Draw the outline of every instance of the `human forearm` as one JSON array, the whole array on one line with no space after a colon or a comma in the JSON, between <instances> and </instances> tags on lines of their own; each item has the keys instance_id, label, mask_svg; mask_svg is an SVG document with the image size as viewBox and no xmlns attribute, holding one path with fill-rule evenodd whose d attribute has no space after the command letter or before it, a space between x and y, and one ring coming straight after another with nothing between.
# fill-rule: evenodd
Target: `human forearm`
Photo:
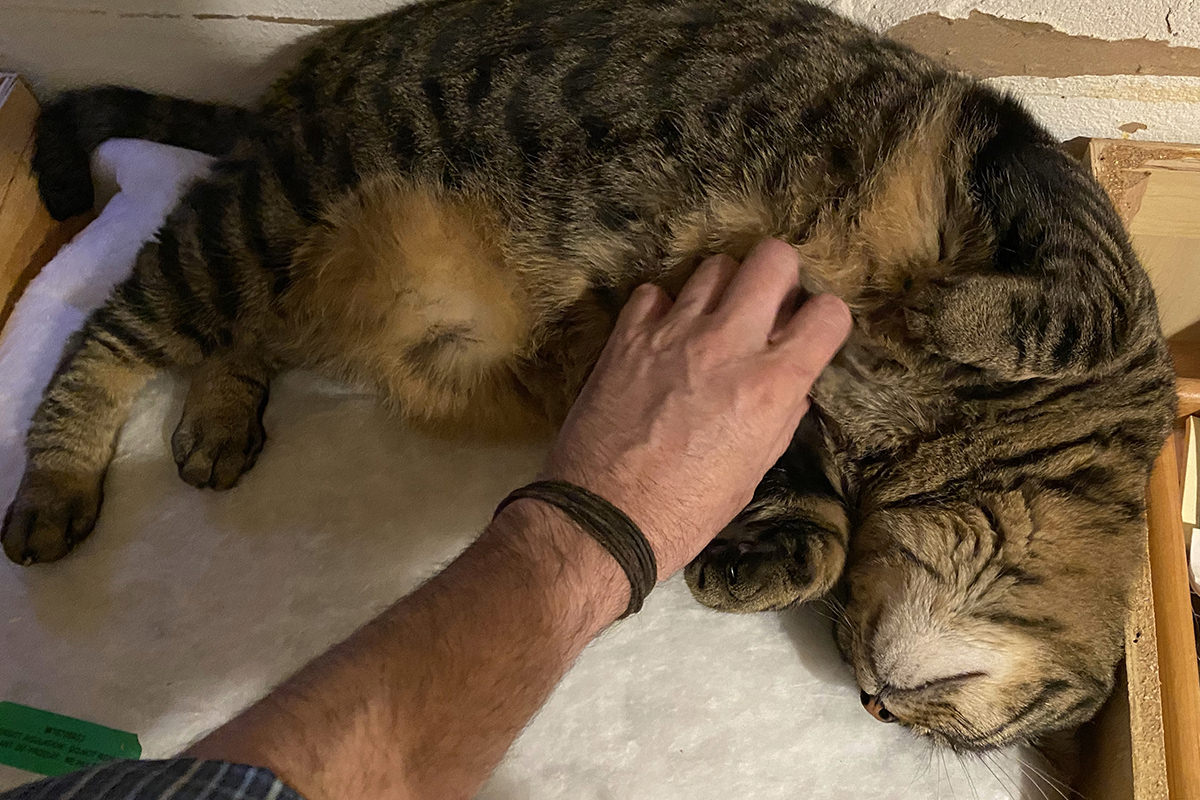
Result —
<instances>
[{"instance_id":1,"label":"human forearm","mask_svg":"<svg viewBox=\"0 0 1200 800\"><path fill-rule=\"evenodd\" d=\"M513 504L447 569L282 685L273 694L190 749L190 755L267 765L308 798L452 798L472 796L584 646L623 611L628 598L628 582L609 556L584 533L572 527L558 512L527 500Z\"/></svg>"},{"instance_id":2,"label":"human forearm","mask_svg":"<svg viewBox=\"0 0 1200 800\"><path fill-rule=\"evenodd\" d=\"M194 755L268 766L312 800L331 798L456 798L471 796L586 643L628 606L631 583L601 546L547 505L524 499L510 506L474 545L441 574L192 750ZM742 508L767 469L783 453L805 410L812 382L846 337L850 322L847 308L833 298L816 298L795 312L796 254L783 242L766 242L753 251L740 271L730 259L710 259L699 267L674 302L656 287L640 287L623 310L608 344L559 435L543 477L565 480L598 494L627 514L645 536L661 579L679 571Z\"/></svg>"}]
</instances>

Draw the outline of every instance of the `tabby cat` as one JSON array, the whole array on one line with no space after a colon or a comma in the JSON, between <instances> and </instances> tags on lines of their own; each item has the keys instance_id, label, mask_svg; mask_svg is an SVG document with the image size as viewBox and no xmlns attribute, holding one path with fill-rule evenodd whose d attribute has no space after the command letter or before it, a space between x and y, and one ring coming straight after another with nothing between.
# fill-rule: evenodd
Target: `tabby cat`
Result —
<instances>
[{"instance_id":1,"label":"tabby cat","mask_svg":"<svg viewBox=\"0 0 1200 800\"><path fill-rule=\"evenodd\" d=\"M779 236L801 252L803 289L839 294L856 313L853 337L814 389L814 411L734 527L689 566L685 578L700 602L725 611L771 610L826 595L845 573L846 604L836 634L872 712L957 748L977 750L1035 738L1088 720L1112 689L1128 596L1142 542L1145 481L1173 414L1173 383L1150 286L1104 193L1017 103L811 4L782 0L444 0L337 27L319 36L306 57L251 112L108 87L66 93L44 111L34 161L47 207L61 219L93 205L87 153L109 136L148 138L221 156L211 175L195 184L123 281L73 340L30 425L27 469L4 525L3 548L20 564L59 560L92 531L115 438L140 387L160 368L195 368L172 448L182 479L198 487L229 488L252 466L265 440L262 417L271 377L283 367L310 367L376 389L408 420L458 428L492 429L560 420L600 351L618 310L636 283L654 281L674 292L703 257L721 251L741 258L759 238Z\"/></svg>"}]
</instances>

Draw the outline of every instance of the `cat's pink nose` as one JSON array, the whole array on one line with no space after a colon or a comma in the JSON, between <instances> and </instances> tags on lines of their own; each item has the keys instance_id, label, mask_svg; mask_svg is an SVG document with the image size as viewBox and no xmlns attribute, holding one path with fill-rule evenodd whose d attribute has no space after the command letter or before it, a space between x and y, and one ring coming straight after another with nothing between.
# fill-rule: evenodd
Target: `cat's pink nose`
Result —
<instances>
[{"instance_id":1,"label":"cat's pink nose","mask_svg":"<svg viewBox=\"0 0 1200 800\"><path fill-rule=\"evenodd\" d=\"M878 720L885 723L892 723L897 721L896 716L887 710L877 695L869 695L864 691L860 693L860 699L865 709L874 717Z\"/></svg>"}]
</instances>

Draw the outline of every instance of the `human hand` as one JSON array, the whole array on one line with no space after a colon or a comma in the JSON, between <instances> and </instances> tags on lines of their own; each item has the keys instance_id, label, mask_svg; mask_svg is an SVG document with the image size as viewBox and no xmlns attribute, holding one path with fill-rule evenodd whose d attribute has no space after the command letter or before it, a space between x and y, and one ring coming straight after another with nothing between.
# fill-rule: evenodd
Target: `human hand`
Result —
<instances>
[{"instance_id":1,"label":"human hand","mask_svg":"<svg viewBox=\"0 0 1200 800\"><path fill-rule=\"evenodd\" d=\"M562 427L542 477L571 481L600 495L624 511L642 530L656 554L660 581L684 567L749 502L759 481L785 450L806 410L810 387L844 342L852 325L848 307L834 295L815 296L794 312L799 264L795 249L778 240L765 240L752 251L741 266L728 257L712 257L701 264L673 302L658 286L640 285L626 305L593 372Z\"/></svg>"}]
</instances>

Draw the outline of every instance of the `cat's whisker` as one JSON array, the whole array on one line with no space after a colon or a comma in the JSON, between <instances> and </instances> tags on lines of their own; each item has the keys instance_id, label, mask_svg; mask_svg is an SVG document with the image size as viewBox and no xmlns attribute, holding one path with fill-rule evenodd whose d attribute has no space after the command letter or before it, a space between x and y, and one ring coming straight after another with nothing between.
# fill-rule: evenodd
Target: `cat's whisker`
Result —
<instances>
[{"instance_id":1,"label":"cat's whisker","mask_svg":"<svg viewBox=\"0 0 1200 800\"><path fill-rule=\"evenodd\" d=\"M842 621L839 617L822 610L814 605L811 608L811 612L835 624L839 623Z\"/></svg>"},{"instance_id":2,"label":"cat's whisker","mask_svg":"<svg viewBox=\"0 0 1200 800\"><path fill-rule=\"evenodd\" d=\"M994 766L1001 772L1011 784L1016 797L1021 798L1027 798L1027 794L1024 790L1022 783L1018 775L1014 775L1012 771L1012 766L1002 761L999 755L998 751L989 751L989 757ZM1039 787L1035 787L1042 795L1043 800L1050 800Z\"/></svg>"},{"instance_id":3,"label":"cat's whisker","mask_svg":"<svg viewBox=\"0 0 1200 800\"><path fill-rule=\"evenodd\" d=\"M1041 781L1037 779L1035 775L1026 770L1025 766L1019 763L1016 766L1025 783L1035 788L1044 800L1050 800L1049 796L1046 791Z\"/></svg>"},{"instance_id":4,"label":"cat's whisker","mask_svg":"<svg viewBox=\"0 0 1200 800\"><path fill-rule=\"evenodd\" d=\"M942 766L946 765L943 759L943 754L941 750L937 750L937 770L935 770L934 775L936 779L935 788L937 795L935 800L942 800Z\"/></svg>"},{"instance_id":5,"label":"cat's whisker","mask_svg":"<svg viewBox=\"0 0 1200 800\"><path fill-rule=\"evenodd\" d=\"M1080 793L1064 781L1055 776L1050 770L1052 767L1048 769L1040 769L1030 762L1026 762L1030 767L1035 769L1053 784L1061 788L1074 795L1082 797L1082 794ZM1049 762L1046 763L1049 767Z\"/></svg>"},{"instance_id":6,"label":"cat's whisker","mask_svg":"<svg viewBox=\"0 0 1200 800\"><path fill-rule=\"evenodd\" d=\"M958 709L952 709L953 718L958 725L959 731L964 738L973 742L979 741L983 739L983 734L976 725L972 722Z\"/></svg>"},{"instance_id":7,"label":"cat's whisker","mask_svg":"<svg viewBox=\"0 0 1200 800\"><path fill-rule=\"evenodd\" d=\"M836 611L844 616L846 615L846 610L845 606L840 599L831 594L822 598L822 601L833 607Z\"/></svg>"},{"instance_id":8,"label":"cat's whisker","mask_svg":"<svg viewBox=\"0 0 1200 800\"><path fill-rule=\"evenodd\" d=\"M1033 779L1039 783L1043 783L1059 795L1064 800L1068 800L1069 796L1067 792L1074 792L1074 790L1051 775L1018 756L1017 761L1022 770Z\"/></svg>"},{"instance_id":9,"label":"cat's whisker","mask_svg":"<svg viewBox=\"0 0 1200 800\"><path fill-rule=\"evenodd\" d=\"M950 766L947 762L948 757L952 758L954 753L943 750L941 759L944 772L945 772L948 792L950 797L957 800L957 791Z\"/></svg>"},{"instance_id":10,"label":"cat's whisker","mask_svg":"<svg viewBox=\"0 0 1200 800\"><path fill-rule=\"evenodd\" d=\"M1064 800L1069 800L1070 795L1082 796L1074 789L1048 772L1039 768L1017 754L1015 757L1017 762L1035 782L1044 781L1047 786L1052 789Z\"/></svg>"},{"instance_id":11,"label":"cat's whisker","mask_svg":"<svg viewBox=\"0 0 1200 800\"><path fill-rule=\"evenodd\" d=\"M925 763L918 771L914 773L909 783L906 787L906 792L919 780L924 780L928 778L932 766L934 753L939 748L932 742L926 740L927 747L926 750L927 757Z\"/></svg>"},{"instance_id":12,"label":"cat's whisker","mask_svg":"<svg viewBox=\"0 0 1200 800\"><path fill-rule=\"evenodd\" d=\"M979 800L979 796L969 768L961 755L955 753L954 755L960 766L967 781L968 787L974 800Z\"/></svg>"},{"instance_id":13,"label":"cat's whisker","mask_svg":"<svg viewBox=\"0 0 1200 800\"><path fill-rule=\"evenodd\" d=\"M909 787L918 779L924 779L928 777L932 766L933 756L937 746L931 742L927 742L927 757L925 765L920 772L915 775L910 781Z\"/></svg>"},{"instance_id":14,"label":"cat's whisker","mask_svg":"<svg viewBox=\"0 0 1200 800\"><path fill-rule=\"evenodd\" d=\"M989 759L987 758L988 753L976 753L977 758L992 775L998 786L1008 794L1011 800L1020 800L1012 792L1009 786L1000 776Z\"/></svg>"}]
</instances>

